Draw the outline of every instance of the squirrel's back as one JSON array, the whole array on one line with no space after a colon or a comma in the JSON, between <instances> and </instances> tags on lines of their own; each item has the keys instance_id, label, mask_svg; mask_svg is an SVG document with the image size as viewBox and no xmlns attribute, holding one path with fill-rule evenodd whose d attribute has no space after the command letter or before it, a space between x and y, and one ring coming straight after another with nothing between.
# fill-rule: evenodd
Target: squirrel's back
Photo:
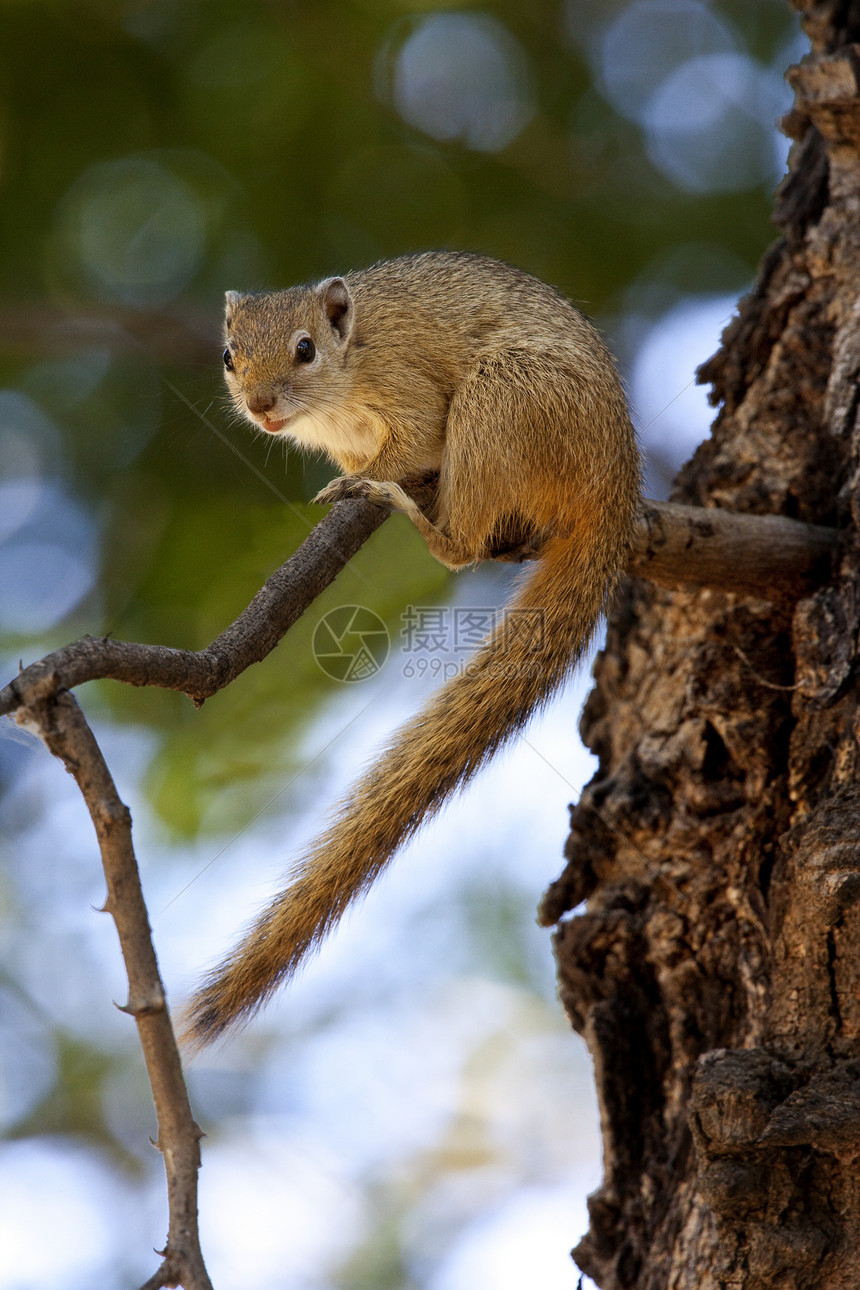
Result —
<instances>
[{"instance_id":1,"label":"squirrel's back","mask_svg":"<svg viewBox=\"0 0 860 1290\"><path fill-rule=\"evenodd\" d=\"M478 254L456 251L429 251L383 260L363 269L348 272L342 276L358 302L377 322L387 315L397 326L404 316L412 316L418 324L435 330L444 319L458 337L494 338L503 333L517 335L523 321L557 335L560 326L587 324L583 315L555 288L515 266Z\"/></svg>"},{"instance_id":2,"label":"squirrel's back","mask_svg":"<svg viewBox=\"0 0 860 1290\"><path fill-rule=\"evenodd\" d=\"M579 365L595 347L603 360L611 364L612 358L592 324L566 298L548 284L509 264L467 252L432 251L383 261L362 270L344 274L344 280L354 296L356 308L356 346L375 350L372 357L381 365L401 360L413 372L429 363L439 374L445 368L452 383L471 367L478 356L517 346L533 351L564 350Z\"/></svg>"}]
</instances>

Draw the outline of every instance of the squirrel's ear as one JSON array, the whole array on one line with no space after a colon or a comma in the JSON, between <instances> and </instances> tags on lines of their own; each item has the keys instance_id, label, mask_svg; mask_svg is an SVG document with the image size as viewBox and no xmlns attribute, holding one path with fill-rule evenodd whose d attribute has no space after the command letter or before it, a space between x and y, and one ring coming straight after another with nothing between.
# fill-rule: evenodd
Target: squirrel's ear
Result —
<instances>
[{"instance_id":1,"label":"squirrel's ear","mask_svg":"<svg viewBox=\"0 0 860 1290\"><path fill-rule=\"evenodd\" d=\"M241 293L234 291L225 291L225 316L228 322L236 306L241 298Z\"/></svg>"},{"instance_id":2,"label":"squirrel's ear","mask_svg":"<svg viewBox=\"0 0 860 1290\"><path fill-rule=\"evenodd\" d=\"M351 331L354 317L353 300L343 278L329 278L318 285L317 292L330 325L342 341L346 340Z\"/></svg>"}]
</instances>

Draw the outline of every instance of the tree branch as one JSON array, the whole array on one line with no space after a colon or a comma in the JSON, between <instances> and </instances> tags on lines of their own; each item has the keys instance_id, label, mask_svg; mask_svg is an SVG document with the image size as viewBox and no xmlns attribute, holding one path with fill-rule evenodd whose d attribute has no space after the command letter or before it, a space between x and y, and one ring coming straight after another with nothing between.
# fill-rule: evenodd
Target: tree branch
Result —
<instances>
[{"instance_id":1,"label":"tree branch","mask_svg":"<svg viewBox=\"0 0 860 1290\"><path fill-rule=\"evenodd\" d=\"M639 576L671 588L705 587L768 600L800 599L828 576L838 540L836 530L775 515L761 516L716 509L644 500L629 571Z\"/></svg>"},{"instance_id":2,"label":"tree branch","mask_svg":"<svg viewBox=\"0 0 860 1290\"><path fill-rule=\"evenodd\" d=\"M267 581L244 611L205 650L193 651L113 640L109 637L84 637L54 652L26 668L0 692L0 715L10 713L27 701L31 693L45 693L44 685L52 685L54 690L69 689L92 679L115 679L137 686L157 686L187 693L198 705L233 681L246 668L268 656L287 631L388 516L385 511L366 502L340 502L320 521L298 549Z\"/></svg>"},{"instance_id":3,"label":"tree branch","mask_svg":"<svg viewBox=\"0 0 860 1290\"><path fill-rule=\"evenodd\" d=\"M152 685L186 692L198 705L227 685L252 664L266 658L287 631L385 519L387 512L364 501L339 502L279 570L273 574L239 617L203 651L190 651L86 636L28 666L0 692L0 716L30 702L30 696L70 689L88 680L111 678L138 686ZM671 587L706 587L769 599L801 598L826 573L837 542L836 531L777 516L759 516L648 501L643 506L630 568L633 573Z\"/></svg>"},{"instance_id":4,"label":"tree branch","mask_svg":"<svg viewBox=\"0 0 860 1290\"><path fill-rule=\"evenodd\" d=\"M132 841L130 812L120 799L100 749L74 697L67 693L56 694L49 691L41 697L34 693L17 714L17 721L39 735L53 754L61 760L80 788L97 833L108 891L104 911L110 913L116 925L129 984L128 1002L120 1009L134 1017L150 1081L158 1124L157 1148L162 1154L166 1172L169 1212L169 1231L162 1264L143 1290L182 1285L187 1290L213 1290L200 1251L197 1217L197 1180L200 1163L199 1141L201 1133L193 1118L154 949Z\"/></svg>"}]
</instances>

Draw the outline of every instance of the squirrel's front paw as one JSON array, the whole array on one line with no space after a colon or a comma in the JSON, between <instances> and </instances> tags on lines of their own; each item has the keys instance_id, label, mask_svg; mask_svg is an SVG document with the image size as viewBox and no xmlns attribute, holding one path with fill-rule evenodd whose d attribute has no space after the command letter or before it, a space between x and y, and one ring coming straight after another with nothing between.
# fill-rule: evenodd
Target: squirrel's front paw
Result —
<instances>
[{"instance_id":1,"label":"squirrel's front paw","mask_svg":"<svg viewBox=\"0 0 860 1290\"><path fill-rule=\"evenodd\" d=\"M397 484L364 479L354 476L344 476L333 480L316 495L314 502L327 505L344 499L363 499L384 507L397 507L406 496Z\"/></svg>"},{"instance_id":2,"label":"squirrel's front paw","mask_svg":"<svg viewBox=\"0 0 860 1290\"><path fill-rule=\"evenodd\" d=\"M356 476L348 476L337 477L327 484L313 499L314 503L322 505L330 505L339 501L367 496L365 489L368 482Z\"/></svg>"}]
</instances>

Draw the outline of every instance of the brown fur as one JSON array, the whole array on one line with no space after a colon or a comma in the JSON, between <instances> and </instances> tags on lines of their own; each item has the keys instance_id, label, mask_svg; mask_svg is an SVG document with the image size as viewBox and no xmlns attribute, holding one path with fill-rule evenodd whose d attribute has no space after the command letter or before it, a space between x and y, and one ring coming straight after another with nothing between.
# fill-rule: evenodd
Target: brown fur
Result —
<instances>
[{"instance_id":1,"label":"brown fur","mask_svg":"<svg viewBox=\"0 0 860 1290\"><path fill-rule=\"evenodd\" d=\"M540 553L540 562L511 605L502 627L485 643L475 660L401 730L341 804L334 821L295 867L286 888L259 917L235 950L205 979L188 1008L188 1033L192 1043L203 1044L258 1008L369 886L402 843L515 732L570 674L587 646L611 589L626 562L639 490L638 456L621 386L610 355L593 326L552 288L507 265L473 255L433 252L388 262L314 286L249 296L227 295L227 341L234 369L226 378L237 407L254 423L324 451L349 474L330 483L317 500L364 496L406 512L435 557L455 569L493 555L513 531ZM439 472L437 496L425 512L397 481ZM295 346L309 336L317 352L312 362L300 362ZM535 613L543 632L535 641Z\"/></svg>"}]
</instances>

